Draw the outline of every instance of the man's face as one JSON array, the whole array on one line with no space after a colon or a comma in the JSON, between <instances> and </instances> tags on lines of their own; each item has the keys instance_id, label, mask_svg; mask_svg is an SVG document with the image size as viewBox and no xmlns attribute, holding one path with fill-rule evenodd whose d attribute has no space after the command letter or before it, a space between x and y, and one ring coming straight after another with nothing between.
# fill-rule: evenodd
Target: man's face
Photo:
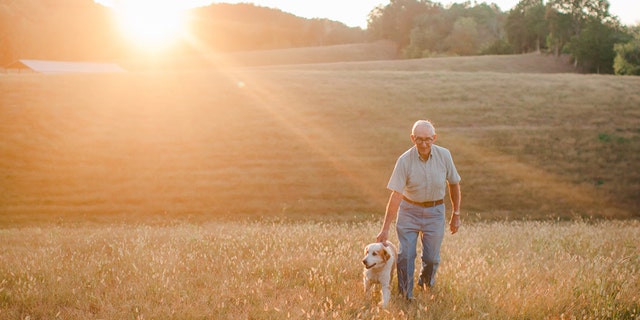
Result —
<instances>
[{"instance_id":1,"label":"man's face","mask_svg":"<svg viewBox=\"0 0 640 320\"><path fill-rule=\"evenodd\" d=\"M432 145L435 141L437 137L431 128L424 126L417 126L414 132L411 136L411 139L418 149L419 153L425 155L430 153L430 149Z\"/></svg>"}]
</instances>

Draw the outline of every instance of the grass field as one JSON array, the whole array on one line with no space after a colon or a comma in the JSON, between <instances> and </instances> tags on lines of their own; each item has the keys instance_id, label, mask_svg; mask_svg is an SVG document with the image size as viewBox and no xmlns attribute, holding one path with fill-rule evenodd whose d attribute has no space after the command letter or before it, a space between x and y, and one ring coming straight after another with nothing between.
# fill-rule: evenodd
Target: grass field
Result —
<instances>
[{"instance_id":1,"label":"grass field","mask_svg":"<svg viewBox=\"0 0 640 320\"><path fill-rule=\"evenodd\" d=\"M640 236L640 225L637 220L611 222L509 222L477 223L464 227L456 236L446 235L442 250L443 259L436 286L428 292L416 291L417 302L409 304L394 296L387 310L378 308L380 294L365 295L362 286L362 259L364 245L370 242L379 229L379 222L290 222L271 220L192 224L177 220L153 224L58 224L36 227L0 229L0 319L417 319L638 319L640 315L640 247L637 240ZM394 281L393 293L398 292Z\"/></svg>"},{"instance_id":2,"label":"grass field","mask_svg":"<svg viewBox=\"0 0 640 320\"><path fill-rule=\"evenodd\" d=\"M119 319L220 318L270 319L293 318L432 318L568 319L589 318L638 319L640 312L640 249L637 245L640 209L640 78L571 74L566 65L550 56L518 56L346 62L280 65L98 75L0 74L0 319ZM462 178L464 229L457 236L446 236L439 285L410 306L395 300L387 311L376 308L376 298L361 293L361 250L378 232L388 195L385 187L397 156L410 147L409 128L419 117L433 120L438 128L438 144L450 148Z\"/></svg>"}]
</instances>

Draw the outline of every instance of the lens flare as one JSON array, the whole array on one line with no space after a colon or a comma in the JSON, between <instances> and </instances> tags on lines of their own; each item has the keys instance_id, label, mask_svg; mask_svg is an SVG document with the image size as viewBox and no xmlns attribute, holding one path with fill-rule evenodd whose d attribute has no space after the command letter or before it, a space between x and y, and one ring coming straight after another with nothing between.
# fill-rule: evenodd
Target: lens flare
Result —
<instances>
[{"instance_id":1,"label":"lens flare","mask_svg":"<svg viewBox=\"0 0 640 320\"><path fill-rule=\"evenodd\" d=\"M169 48L177 43L187 33L187 19L186 8L178 2L166 1L136 0L129 0L127 1L117 1L113 6L117 19L121 31L132 44L139 48L151 51L157 51Z\"/></svg>"}]
</instances>

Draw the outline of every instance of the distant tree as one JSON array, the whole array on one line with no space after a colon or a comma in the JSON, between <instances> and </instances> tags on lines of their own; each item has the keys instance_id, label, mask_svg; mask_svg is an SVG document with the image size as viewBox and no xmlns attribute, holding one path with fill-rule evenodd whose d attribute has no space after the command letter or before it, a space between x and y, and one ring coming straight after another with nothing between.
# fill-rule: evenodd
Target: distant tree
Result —
<instances>
[{"instance_id":1,"label":"distant tree","mask_svg":"<svg viewBox=\"0 0 640 320\"><path fill-rule=\"evenodd\" d=\"M575 54L574 50L580 50L580 46L576 46L576 41L580 38L582 31L588 23L592 23L594 20L601 22L610 17L608 10L610 6L608 0L551 0L549 3L550 7L563 14L567 14L571 22L571 29L570 38L573 43L570 50L574 58L574 63L577 67L582 64L578 57L581 54Z\"/></svg>"},{"instance_id":2,"label":"distant tree","mask_svg":"<svg viewBox=\"0 0 640 320\"><path fill-rule=\"evenodd\" d=\"M545 15L548 25L549 33L546 39L547 47L557 56L563 53L563 50L572 37L572 22L570 14L560 12L551 5L547 5L545 9L546 14Z\"/></svg>"},{"instance_id":3,"label":"distant tree","mask_svg":"<svg viewBox=\"0 0 640 320\"><path fill-rule=\"evenodd\" d=\"M378 6L371 11L368 18L368 29L370 36L373 40L390 40L396 43L399 48L404 48L409 45L411 31L414 27L414 23L417 17L434 10L440 7L429 0L390 0L390 3L385 6Z\"/></svg>"},{"instance_id":4,"label":"distant tree","mask_svg":"<svg viewBox=\"0 0 640 320\"><path fill-rule=\"evenodd\" d=\"M433 6L432 10L414 19L414 24L409 36L409 43L403 52L404 56L410 58L425 57L440 54L471 55L486 52L495 53L509 47L500 45L503 38L503 15L498 6L483 4L472 6L469 2L453 4L447 9L440 6Z\"/></svg>"},{"instance_id":5,"label":"distant tree","mask_svg":"<svg viewBox=\"0 0 640 320\"><path fill-rule=\"evenodd\" d=\"M484 50L505 38L504 24L507 16L494 4L489 5L484 2L468 8L468 16L474 19L478 26L478 47Z\"/></svg>"},{"instance_id":6,"label":"distant tree","mask_svg":"<svg viewBox=\"0 0 640 320\"><path fill-rule=\"evenodd\" d=\"M521 0L508 14L505 28L510 42L519 52L524 53L532 51L540 51L542 45L546 45L546 39L549 33L548 24L545 18L545 7L542 0Z\"/></svg>"},{"instance_id":7,"label":"distant tree","mask_svg":"<svg viewBox=\"0 0 640 320\"><path fill-rule=\"evenodd\" d=\"M614 73L620 75L640 75L640 25L638 25L632 29L633 38L629 42L616 44L613 48L616 53L616 57L614 59Z\"/></svg>"},{"instance_id":8,"label":"distant tree","mask_svg":"<svg viewBox=\"0 0 640 320\"><path fill-rule=\"evenodd\" d=\"M410 42L408 46L404 51L404 56L408 58L417 58L428 57L434 54L446 51L447 47L444 40L450 33L454 24L447 20L441 10L428 13L416 18L416 21L410 35Z\"/></svg>"},{"instance_id":9,"label":"distant tree","mask_svg":"<svg viewBox=\"0 0 640 320\"><path fill-rule=\"evenodd\" d=\"M620 24L617 18L611 16L608 10L610 6L608 0L552 0L549 6L562 14L567 14L571 21L571 37L568 44L567 49L574 59L574 66L582 68L589 72L606 73L613 73L614 45L621 42L625 42L629 39L621 29Z\"/></svg>"},{"instance_id":10,"label":"distant tree","mask_svg":"<svg viewBox=\"0 0 640 320\"><path fill-rule=\"evenodd\" d=\"M390 14L385 14L385 10L386 6L378 5L371 10L368 15L367 22L367 26L368 38L372 40L391 39L391 33L388 29L392 24L392 18Z\"/></svg>"},{"instance_id":11,"label":"distant tree","mask_svg":"<svg viewBox=\"0 0 640 320\"><path fill-rule=\"evenodd\" d=\"M449 47L449 53L456 55L470 55L478 53L478 27L476 22L473 18L465 17L460 17L455 23L452 31L445 41Z\"/></svg>"},{"instance_id":12,"label":"distant tree","mask_svg":"<svg viewBox=\"0 0 640 320\"><path fill-rule=\"evenodd\" d=\"M529 51L531 46L530 32L531 31L527 29L525 16L525 12L521 10L518 10L517 5L507 16L505 30L506 28L507 37L512 47L514 47L518 53L525 53Z\"/></svg>"},{"instance_id":13,"label":"distant tree","mask_svg":"<svg viewBox=\"0 0 640 320\"><path fill-rule=\"evenodd\" d=\"M626 40L625 34L620 31L617 24L610 22L604 23L594 18L589 18L583 27L580 36L574 36L570 43L570 51L578 63L578 66L582 67L585 71L597 73L614 73L613 64L615 56L614 45Z\"/></svg>"},{"instance_id":14,"label":"distant tree","mask_svg":"<svg viewBox=\"0 0 640 320\"><path fill-rule=\"evenodd\" d=\"M549 33L548 23L545 18L546 12L545 6L543 4L541 0L531 6L527 12L525 17L527 25L532 32L535 40L535 45L536 51L540 52L542 47L546 47L546 39Z\"/></svg>"},{"instance_id":15,"label":"distant tree","mask_svg":"<svg viewBox=\"0 0 640 320\"><path fill-rule=\"evenodd\" d=\"M597 21L602 21L611 16L608 11L610 5L607 0L550 0L549 5L560 12L568 14L571 18L572 22L572 31L574 36L579 36L583 27L589 18L599 20Z\"/></svg>"}]
</instances>

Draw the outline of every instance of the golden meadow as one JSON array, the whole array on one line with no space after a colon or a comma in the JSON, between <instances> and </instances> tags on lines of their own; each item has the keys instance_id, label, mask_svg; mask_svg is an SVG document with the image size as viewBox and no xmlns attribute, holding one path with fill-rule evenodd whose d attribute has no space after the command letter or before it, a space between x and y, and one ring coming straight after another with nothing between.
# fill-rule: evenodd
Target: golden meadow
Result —
<instances>
[{"instance_id":1,"label":"golden meadow","mask_svg":"<svg viewBox=\"0 0 640 320\"><path fill-rule=\"evenodd\" d=\"M572 74L554 58L539 55L455 58L244 67L98 75L1 74L0 84L0 319L116 319L225 318L234 319L331 318L338 319L483 318L604 318L637 319L640 315L640 257L638 216L640 187L640 78ZM463 180L464 227L458 235L445 237L438 287L420 294L413 305L394 299L387 311L377 308L378 297L362 294L360 259L364 245L375 240L388 195L385 185L397 156L409 147L409 127L418 118L432 119L438 128L439 144L451 149Z\"/></svg>"}]
</instances>

